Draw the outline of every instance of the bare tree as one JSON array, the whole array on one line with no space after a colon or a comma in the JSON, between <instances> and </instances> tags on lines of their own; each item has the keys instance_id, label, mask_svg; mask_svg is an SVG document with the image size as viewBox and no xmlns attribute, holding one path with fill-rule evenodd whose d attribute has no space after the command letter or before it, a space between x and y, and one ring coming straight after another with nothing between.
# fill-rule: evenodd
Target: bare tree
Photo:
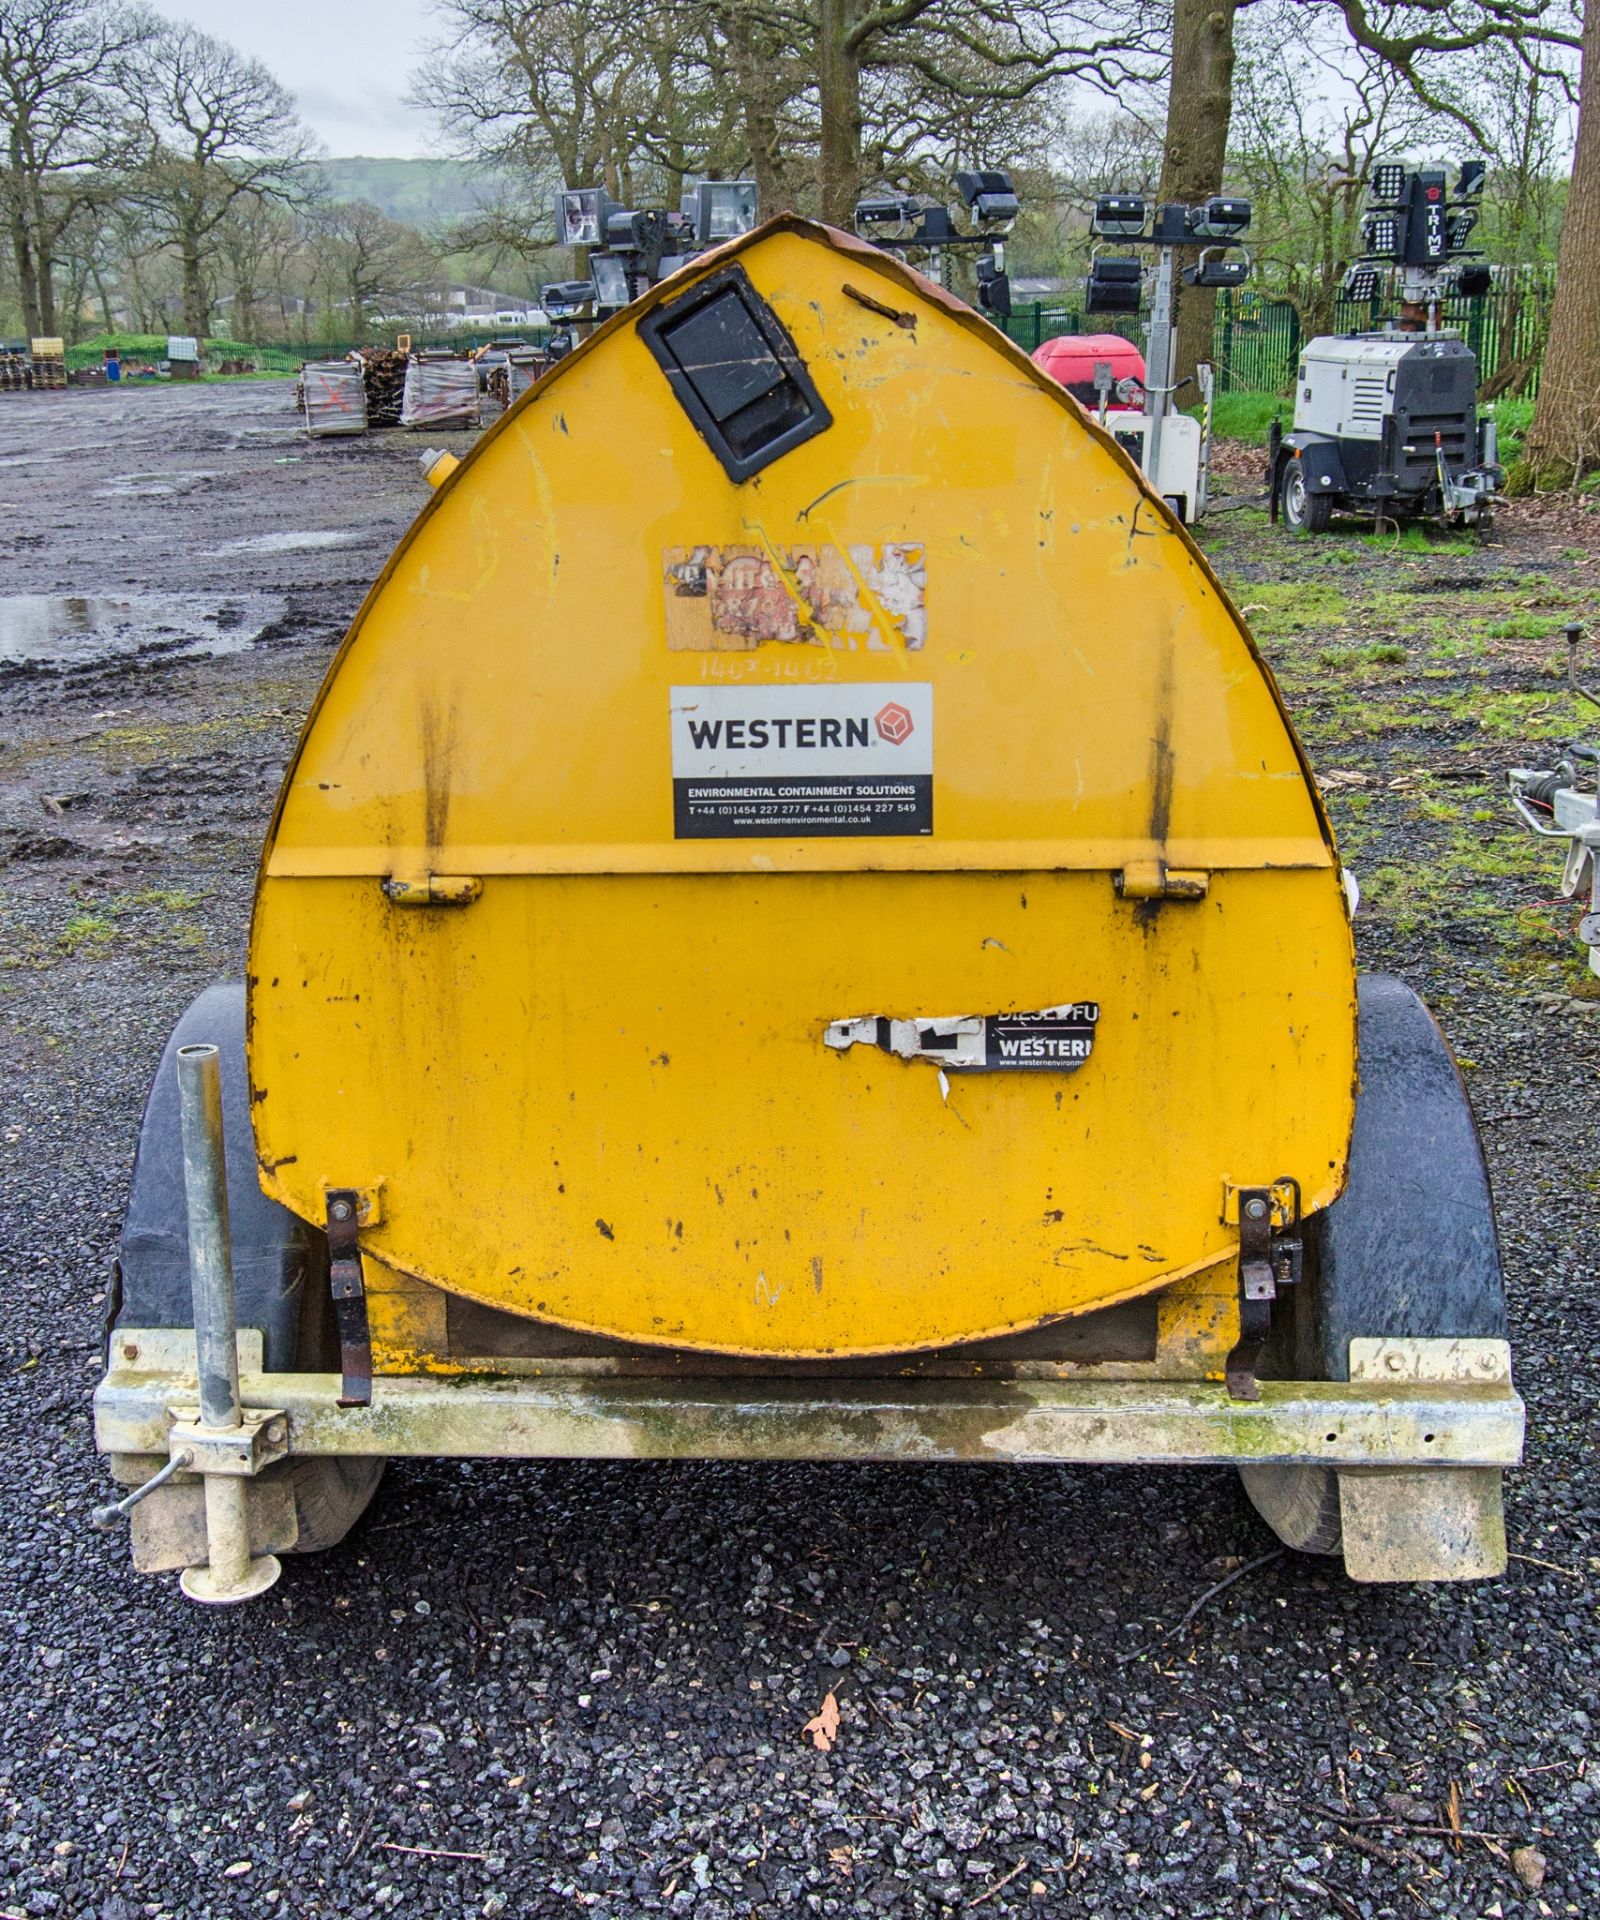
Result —
<instances>
[{"instance_id":1,"label":"bare tree","mask_svg":"<svg viewBox=\"0 0 1600 1920\"><path fill-rule=\"evenodd\" d=\"M1307 335L1331 329L1339 290L1347 266L1361 251L1359 224L1375 159L1409 149L1437 128L1437 117L1422 106L1402 76L1376 55L1355 45L1336 25L1309 20L1303 8L1278 0L1249 16L1239 44L1229 178L1252 196L1255 207L1253 254L1262 280L1295 307Z\"/></svg>"},{"instance_id":2,"label":"bare tree","mask_svg":"<svg viewBox=\"0 0 1600 1920\"><path fill-rule=\"evenodd\" d=\"M1253 0L1173 0L1172 49L1163 162L1158 192L1161 201L1193 204L1222 190L1231 124L1238 13ZM1215 291L1194 287L1178 288L1175 378L1180 383L1192 377L1197 361L1210 358L1216 303Z\"/></svg>"},{"instance_id":3,"label":"bare tree","mask_svg":"<svg viewBox=\"0 0 1600 1920\"><path fill-rule=\"evenodd\" d=\"M136 134L124 88L131 59L149 41L154 25L146 13L104 5L101 0L4 0L0 7L0 135L5 141L0 193L25 328L31 333L55 334L60 329L54 280L61 238L89 202L105 196L107 170L128 164Z\"/></svg>"},{"instance_id":4,"label":"bare tree","mask_svg":"<svg viewBox=\"0 0 1600 1920\"><path fill-rule=\"evenodd\" d=\"M1334 16L1354 44L1400 77L1421 105L1464 126L1482 140L1483 132L1459 94L1460 57L1497 43L1511 47L1519 60L1542 71L1558 71L1561 51L1578 45L1577 25L1567 0L1298 0L1303 17ZM1235 30L1239 11L1253 0L1175 0L1168 116L1168 158L1161 184L1161 198L1192 202L1222 189L1232 107ZM1215 299L1190 290L1183 301L1179 321L1178 376L1183 378L1209 341Z\"/></svg>"},{"instance_id":5,"label":"bare tree","mask_svg":"<svg viewBox=\"0 0 1600 1920\"><path fill-rule=\"evenodd\" d=\"M1161 61L1164 20L1160 9L1131 0L813 0L813 21L819 144L819 197L823 218L848 227L864 175L864 74L888 72L921 80L931 112L925 131L936 134L942 115L987 104L1014 109L1044 89L1074 79L1113 94L1122 85L1146 81Z\"/></svg>"},{"instance_id":6,"label":"bare tree","mask_svg":"<svg viewBox=\"0 0 1600 1920\"><path fill-rule=\"evenodd\" d=\"M187 25L168 25L150 45L143 63L143 105L150 141L150 154L130 190L145 210L156 242L175 248L182 272L184 328L198 337L207 333L210 308L209 271L224 220L241 197L290 202L304 193L311 150L308 136L296 118L292 98L262 63Z\"/></svg>"},{"instance_id":7,"label":"bare tree","mask_svg":"<svg viewBox=\"0 0 1600 1920\"><path fill-rule=\"evenodd\" d=\"M308 251L329 312L344 314L348 331L359 337L379 310L419 313L439 263L416 228L391 218L369 202L334 202L317 208L306 221Z\"/></svg>"},{"instance_id":8,"label":"bare tree","mask_svg":"<svg viewBox=\"0 0 1600 1920\"><path fill-rule=\"evenodd\" d=\"M1140 0L663 0L641 6L618 0L445 0L454 33L416 82L417 97L460 133L464 150L554 183L602 185L622 200L644 191L669 197L686 171L753 170L767 207L809 203L846 226L864 180L974 159L1011 158L1048 91L1073 77L1107 91L1160 70L1163 14Z\"/></svg>"}]
</instances>

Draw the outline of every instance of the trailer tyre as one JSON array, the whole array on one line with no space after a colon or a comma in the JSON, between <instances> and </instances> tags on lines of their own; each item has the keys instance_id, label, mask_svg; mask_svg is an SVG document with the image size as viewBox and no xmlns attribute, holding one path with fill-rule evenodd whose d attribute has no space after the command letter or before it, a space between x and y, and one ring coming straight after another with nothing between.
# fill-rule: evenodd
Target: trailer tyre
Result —
<instances>
[{"instance_id":1,"label":"trailer tyre","mask_svg":"<svg viewBox=\"0 0 1600 1920\"><path fill-rule=\"evenodd\" d=\"M186 1329L193 1325L175 1055L181 1045L208 1041L219 1047L237 1324L261 1331L268 1372L338 1371L339 1353L331 1306L325 1235L262 1193L257 1176L245 1049L245 994L242 982L208 988L184 1012L167 1043L145 1107L115 1275L109 1328ZM321 1552L342 1540L370 1502L384 1471L382 1457L301 1457L268 1471L287 1475L293 1486L299 1535L294 1553Z\"/></svg>"},{"instance_id":2,"label":"trailer tyre","mask_svg":"<svg viewBox=\"0 0 1600 1920\"><path fill-rule=\"evenodd\" d=\"M1346 1188L1339 1200L1307 1222L1304 1277L1275 1306L1272 1336L1263 1355L1262 1377L1347 1381L1352 1337L1506 1339L1507 1315L1496 1225L1486 1166L1466 1090L1448 1045L1425 1005L1407 985L1392 976L1366 975L1358 983L1360 1077ZM1305 1465L1240 1468L1245 1490L1261 1516L1287 1546L1308 1553L1336 1553L1340 1543L1338 1475L1333 1469Z\"/></svg>"},{"instance_id":3,"label":"trailer tyre","mask_svg":"<svg viewBox=\"0 0 1600 1920\"><path fill-rule=\"evenodd\" d=\"M1295 458L1285 463L1280 483L1280 506L1284 521L1292 532L1303 535L1327 530L1331 523L1333 511L1333 500L1329 494L1315 492L1307 487L1302 463Z\"/></svg>"},{"instance_id":4,"label":"trailer tyre","mask_svg":"<svg viewBox=\"0 0 1600 1920\"><path fill-rule=\"evenodd\" d=\"M1312 1555L1339 1555L1342 1531L1337 1473L1317 1465L1241 1467L1239 1471L1248 1498L1282 1544L1295 1551Z\"/></svg>"}]
</instances>

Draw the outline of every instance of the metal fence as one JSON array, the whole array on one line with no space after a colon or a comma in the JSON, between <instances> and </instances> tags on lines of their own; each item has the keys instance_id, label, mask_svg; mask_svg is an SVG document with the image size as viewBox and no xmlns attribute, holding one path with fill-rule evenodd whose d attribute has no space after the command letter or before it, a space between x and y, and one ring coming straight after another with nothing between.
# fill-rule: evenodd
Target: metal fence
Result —
<instances>
[{"instance_id":1,"label":"metal fence","mask_svg":"<svg viewBox=\"0 0 1600 1920\"><path fill-rule=\"evenodd\" d=\"M1450 300L1443 308L1444 323L1458 329L1478 359L1480 384L1503 376L1512 392L1536 395L1552 290L1547 279L1529 272L1478 297ZM1247 289L1218 294L1213 354L1221 391L1283 392L1292 384L1295 366L1304 338L1299 315L1293 305ZM1045 340L1065 333L1111 332L1142 345L1147 317L1090 315L1065 307L1037 303L1015 309L1005 327L1011 338L1030 352ZM1335 308L1334 332L1349 332L1375 327L1382 319L1379 303L1339 302Z\"/></svg>"}]
</instances>

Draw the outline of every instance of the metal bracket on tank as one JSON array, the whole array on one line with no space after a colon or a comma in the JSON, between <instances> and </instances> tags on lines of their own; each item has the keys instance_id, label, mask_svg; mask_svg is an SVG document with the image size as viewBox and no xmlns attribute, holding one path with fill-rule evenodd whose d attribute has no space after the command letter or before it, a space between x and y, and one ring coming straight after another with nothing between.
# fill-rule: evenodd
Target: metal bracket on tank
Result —
<instances>
[{"instance_id":1,"label":"metal bracket on tank","mask_svg":"<svg viewBox=\"0 0 1600 1920\"><path fill-rule=\"evenodd\" d=\"M1272 1304L1281 1286L1293 1284L1300 1279L1303 1249L1300 1186L1292 1177L1281 1177L1269 1186L1238 1188L1236 1192L1240 1240L1239 1263L1239 1337L1225 1362L1225 1379L1230 1399L1254 1401L1261 1397L1255 1369L1270 1328Z\"/></svg>"},{"instance_id":2,"label":"metal bracket on tank","mask_svg":"<svg viewBox=\"0 0 1600 1920\"><path fill-rule=\"evenodd\" d=\"M361 1196L356 1189L330 1189L327 1196L326 1228L330 1261L329 1280L339 1341L342 1378L339 1405L349 1407L370 1405L372 1393L372 1361L370 1331L359 1247Z\"/></svg>"}]
</instances>

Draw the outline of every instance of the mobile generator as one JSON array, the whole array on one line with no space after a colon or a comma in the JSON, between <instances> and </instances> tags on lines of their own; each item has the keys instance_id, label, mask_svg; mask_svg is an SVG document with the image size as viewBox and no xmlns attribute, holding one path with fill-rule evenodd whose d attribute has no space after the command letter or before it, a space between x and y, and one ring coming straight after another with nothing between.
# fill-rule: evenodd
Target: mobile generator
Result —
<instances>
[{"instance_id":1,"label":"mobile generator","mask_svg":"<svg viewBox=\"0 0 1600 1920\"><path fill-rule=\"evenodd\" d=\"M1370 306L1386 288L1400 294L1399 318L1372 330L1312 339L1301 349L1296 367L1293 424L1288 434L1275 419L1269 437L1266 478L1272 518L1299 535L1327 530L1336 511L1365 515L1382 524L1446 515L1460 525L1486 525L1504 484L1494 419L1477 413L1477 357L1460 337L1440 324L1443 303L1450 296L1485 294L1493 282L1488 266L1465 264L1487 171L1481 160L1462 164L1452 193L1443 170L1409 170L1395 162L1374 168L1369 208L1362 218L1363 257L1346 274L1341 297Z\"/></svg>"},{"instance_id":2,"label":"mobile generator","mask_svg":"<svg viewBox=\"0 0 1600 1920\"><path fill-rule=\"evenodd\" d=\"M281 1554L330 1547L362 1512L387 1458L435 1456L1233 1465L1278 1536L1372 1581L1486 1576L1505 1562L1500 1476L1522 1449L1489 1184L1461 1080L1427 1009L1395 978L1357 978L1342 870L1310 771L1265 664L1201 554L1115 442L990 323L899 261L845 234L784 216L682 268L610 319L521 398L434 492L364 603L312 708L265 837L244 984L206 992L182 1018L156 1075L137 1155L96 1422L141 1569L178 1569L197 1598L231 1601L271 1584Z\"/></svg>"}]
</instances>

